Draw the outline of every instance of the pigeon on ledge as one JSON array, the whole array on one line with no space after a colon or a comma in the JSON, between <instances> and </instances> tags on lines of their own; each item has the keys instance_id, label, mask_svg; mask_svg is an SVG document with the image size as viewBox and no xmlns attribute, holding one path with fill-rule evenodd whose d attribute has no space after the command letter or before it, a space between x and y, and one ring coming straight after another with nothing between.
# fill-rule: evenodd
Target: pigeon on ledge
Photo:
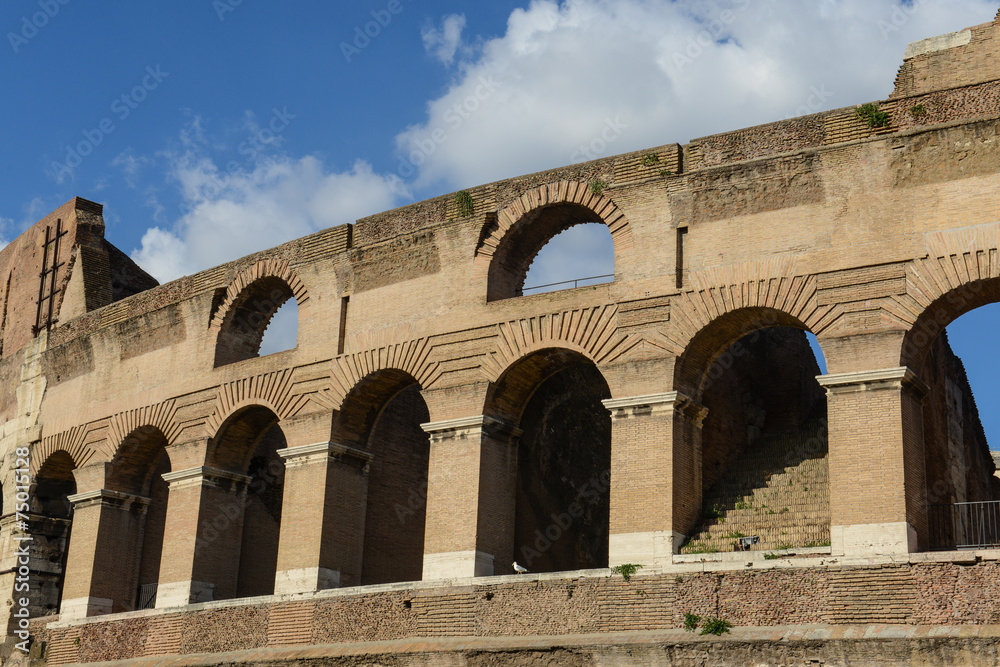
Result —
<instances>
[{"instance_id":1,"label":"pigeon on ledge","mask_svg":"<svg viewBox=\"0 0 1000 667\"><path fill-rule=\"evenodd\" d=\"M527 573L528 571L526 568L520 565L519 565L516 561L512 564L515 571L520 574Z\"/></svg>"}]
</instances>

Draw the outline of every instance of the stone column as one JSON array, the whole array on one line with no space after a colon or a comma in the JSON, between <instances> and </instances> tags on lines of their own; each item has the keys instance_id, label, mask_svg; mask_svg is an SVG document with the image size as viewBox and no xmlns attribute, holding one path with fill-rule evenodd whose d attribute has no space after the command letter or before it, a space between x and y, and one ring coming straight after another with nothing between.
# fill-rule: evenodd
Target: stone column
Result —
<instances>
[{"instance_id":1,"label":"stone column","mask_svg":"<svg viewBox=\"0 0 1000 667\"><path fill-rule=\"evenodd\" d=\"M648 567L669 564L697 520L701 510L702 494L701 428L708 411L680 392L673 391L649 395L609 399L602 402L612 412L612 446L609 562L611 566L627 563L641 564Z\"/></svg>"},{"instance_id":2,"label":"stone column","mask_svg":"<svg viewBox=\"0 0 1000 667\"><path fill-rule=\"evenodd\" d=\"M68 496L74 507L73 518L60 613L61 621L102 614L132 610L137 592L139 559L141 552L144 524L149 499L106 489L101 489Z\"/></svg>"},{"instance_id":3,"label":"stone column","mask_svg":"<svg viewBox=\"0 0 1000 667\"><path fill-rule=\"evenodd\" d=\"M517 471L517 444L521 431L500 420L484 416L476 416L421 425L430 436L430 447L423 574L423 580L494 575L495 570L510 571L507 562L514 562L514 540L515 490Z\"/></svg>"},{"instance_id":4,"label":"stone column","mask_svg":"<svg viewBox=\"0 0 1000 667\"><path fill-rule=\"evenodd\" d=\"M321 442L278 450L278 454L285 460L285 475L275 590L275 594L299 593L360 584L366 512L369 465L373 457L368 453L331 442Z\"/></svg>"},{"instance_id":5,"label":"stone column","mask_svg":"<svg viewBox=\"0 0 1000 667\"><path fill-rule=\"evenodd\" d=\"M156 603L157 609L232 597L236 589L246 495L249 477L227 471L205 467L198 467L163 474L163 478L169 483L169 491L164 543Z\"/></svg>"},{"instance_id":6,"label":"stone column","mask_svg":"<svg viewBox=\"0 0 1000 667\"><path fill-rule=\"evenodd\" d=\"M928 389L909 368L902 367L818 376L818 382L827 389L829 424L829 465L832 554L856 556L903 554L917 550L919 541L927 536L926 484L921 402Z\"/></svg>"}]
</instances>

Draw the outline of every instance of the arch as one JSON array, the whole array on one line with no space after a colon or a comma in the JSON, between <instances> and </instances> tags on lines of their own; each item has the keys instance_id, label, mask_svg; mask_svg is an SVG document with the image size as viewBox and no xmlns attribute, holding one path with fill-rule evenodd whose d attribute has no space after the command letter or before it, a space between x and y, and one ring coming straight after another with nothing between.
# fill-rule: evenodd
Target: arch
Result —
<instances>
[{"instance_id":1,"label":"arch","mask_svg":"<svg viewBox=\"0 0 1000 667\"><path fill-rule=\"evenodd\" d=\"M588 183L561 181L534 189L524 194L503 210L483 229L481 241L476 252L476 263L487 266L487 301L509 298L518 294L531 263L543 246L553 237L572 226L583 223L601 223L607 225L611 233L617 259L631 249L633 244L632 232L626 217L609 198L593 193Z\"/></svg>"},{"instance_id":2,"label":"arch","mask_svg":"<svg viewBox=\"0 0 1000 667\"><path fill-rule=\"evenodd\" d=\"M805 331L810 330L802 320L779 309L747 306L727 312L709 322L691 338L674 368L674 387L706 409L704 418L689 437L698 439L691 473L675 473L674 484L695 500L691 514L684 517L684 531L690 538L681 550L686 553L735 549L737 536L756 536L759 541L751 550L829 546L830 536L829 452L826 423L826 393L816 380L821 371Z\"/></svg>"},{"instance_id":3,"label":"arch","mask_svg":"<svg viewBox=\"0 0 1000 667\"><path fill-rule=\"evenodd\" d=\"M771 327L785 327L809 331L809 327L797 317L778 309L765 307L746 307L727 312L712 320L690 339L676 363L674 373L674 387L696 399L700 397L713 372L718 372L722 367L716 364L721 356L735 343L748 334Z\"/></svg>"},{"instance_id":4,"label":"arch","mask_svg":"<svg viewBox=\"0 0 1000 667\"><path fill-rule=\"evenodd\" d=\"M269 259L260 261L243 271L232 281L210 323L210 330L216 333L217 339L215 361L216 367L258 356L261 342L270 320L281 306L294 296L300 308L308 301L309 296L305 286L289 266L287 262Z\"/></svg>"},{"instance_id":5,"label":"arch","mask_svg":"<svg viewBox=\"0 0 1000 667\"><path fill-rule=\"evenodd\" d=\"M372 455L368 471L360 583L364 585L420 580L422 572L426 515L425 511L431 438L420 426L429 421L429 412L421 394L421 385L414 376L400 369L389 368L375 371L365 376L349 392L335 418L333 431L335 441L367 452Z\"/></svg>"},{"instance_id":6,"label":"arch","mask_svg":"<svg viewBox=\"0 0 1000 667\"><path fill-rule=\"evenodd\" d=\"M219 575L214 592L215 599L273 595L277 565L284 482L284 464L277 452L288 447L277 414L267 407L251 404L239 408L228 417L208 444L205 467L228 472L232 487L218 498L218 504L207 508L208 512L199 522L199 532L211 529L212 524L226 526L226 537L215 540L206 538L206 547L195 556L213 564Z\"/></svg>"},{"instance_id":7,"label":"arch","mask_svg":"<svg viewBox=\"0 0 1000 667\"><path fill-rule=\"evenodd\" d=\"M37 518L30 524L33 540L30 548L35 558L50 565L43 571L33 571L36 583L33 588L32 603L38 615L46 615L58 613L62 599L63 587L72 529L73 507L68 498L76 493L77 489L73 471L78 467L70 453L64 450L55 450L42 461L34 478L34 489L32 495L32 512L45 518Z\"/></svg>"},{"instance_id":8,"label":"arch","mask_svg":"<svg viewBox=\"0 0 1000 667\"><path fill-rule=\"evenodd\" d=\"M945 291L925 307L904 335L900 353L900 365L917 369L921 366L938 337L953 322L963 315L983 306L993 303L1000 303L1000 278L989 278L962 283Z\"/></svg>"},{"instance_id":9,"label":"arch","mask_svg":"<svg viewBox=\"0 0 1000 667\"><path fill-rule=\"evenodd\" d=\"M122 439L108 468L105 485L108 489L150 499L138 529L141 539L138 550L130 552L133 562L119 562L106 565L116 569L120 576L131 578L130 587L134 597L129 601L131 609L150 608L155 604L155 591L158 584L165 534L168 505L169 486L162 476L171 471L171 462L167 452L168 438L159 427L150 425L136 427Z\"/></svg>"},{"instance_id":10,"label":"arch","mask_svg":"<svg viewBox=\"0 0 1000 667\"><path fill-rule=\"evenodd\" d=\"M925 235L927 256L909 263L906 270L907 294L896 298L898 308L893 308L906 330L900 354L901 365L918 368L934 342L947 325L962 315L988 303L1000 302L1000 223L992 223L929 233Z\"/></svg>"},{"instance_id":11,"label":"arch","mask_svg":"<svg viewBox=\"0 0 1000 667\"><path fill-rule=\"evenodd\" d=\"M500 574L513 571L510 564L515 559L533 571L563 571L608 566L611 469L611 415L601 402L612 397L608 384L595 362L580 352L565 348L548 347L523 356L506 369L487 391L483 414L507 423L520 435L516 451L516 472L513 476L513 516L509 516L510 553L495 553L494 572Z\"/></svg>"}]
</instances>

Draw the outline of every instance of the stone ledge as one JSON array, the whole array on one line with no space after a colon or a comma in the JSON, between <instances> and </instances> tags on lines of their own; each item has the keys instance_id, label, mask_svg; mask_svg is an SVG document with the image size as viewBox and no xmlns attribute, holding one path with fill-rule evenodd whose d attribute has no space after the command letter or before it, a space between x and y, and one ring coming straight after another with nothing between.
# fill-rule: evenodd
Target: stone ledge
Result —
<instances>
[{"instance_id":1,"label":"stone ledge","mask_svg":"<svg viewBox=\"0 0 1000 667\"><path fill-rule=\"evenodd\" d=\"M421 656L419 664L426 664L427 654L447 654L531 651L606 649L620 657L618 649L653 650L668 647L678 648L688 645L703 653L710 644L715 652L748 644L780 644L783 648L818 654L822 652L822 642L847 642L859 649L858 658L871 654L866 649L873 644L885 648L887 641L934 641L936 646L951 640L963 645L980 639L986 652L1000 637L1000 626L824 625L826 624L758 627L733 627L729 634L704 636L680 630L639 631L527 637L444 637L286 647L272 647L220 653L160 656L90 664L153 667L205 666L223 664L257 664L280 663L310 664L303 661L358 658L369 656ZM617 662L613 664L641 664L637 662Z\"/></svg>"}]
</instances>

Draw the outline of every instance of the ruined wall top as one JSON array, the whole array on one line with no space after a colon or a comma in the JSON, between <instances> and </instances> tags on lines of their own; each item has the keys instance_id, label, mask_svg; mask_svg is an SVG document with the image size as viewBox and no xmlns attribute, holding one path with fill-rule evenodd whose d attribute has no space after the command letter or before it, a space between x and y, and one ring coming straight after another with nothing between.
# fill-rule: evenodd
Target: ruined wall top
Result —
<instances>
[{"instance_id":1,"label":"ruined wall top","mask_svg":"<svg viewBox=\"0 0 1000 667\"><path fill-rule=\"evenodd\" d=\"M156 285L156 281L104 238L103 206L76 196L40 220L0 251L0 357L5 357L24 347L37 332Z\"/></svg>"}]
</instances>

